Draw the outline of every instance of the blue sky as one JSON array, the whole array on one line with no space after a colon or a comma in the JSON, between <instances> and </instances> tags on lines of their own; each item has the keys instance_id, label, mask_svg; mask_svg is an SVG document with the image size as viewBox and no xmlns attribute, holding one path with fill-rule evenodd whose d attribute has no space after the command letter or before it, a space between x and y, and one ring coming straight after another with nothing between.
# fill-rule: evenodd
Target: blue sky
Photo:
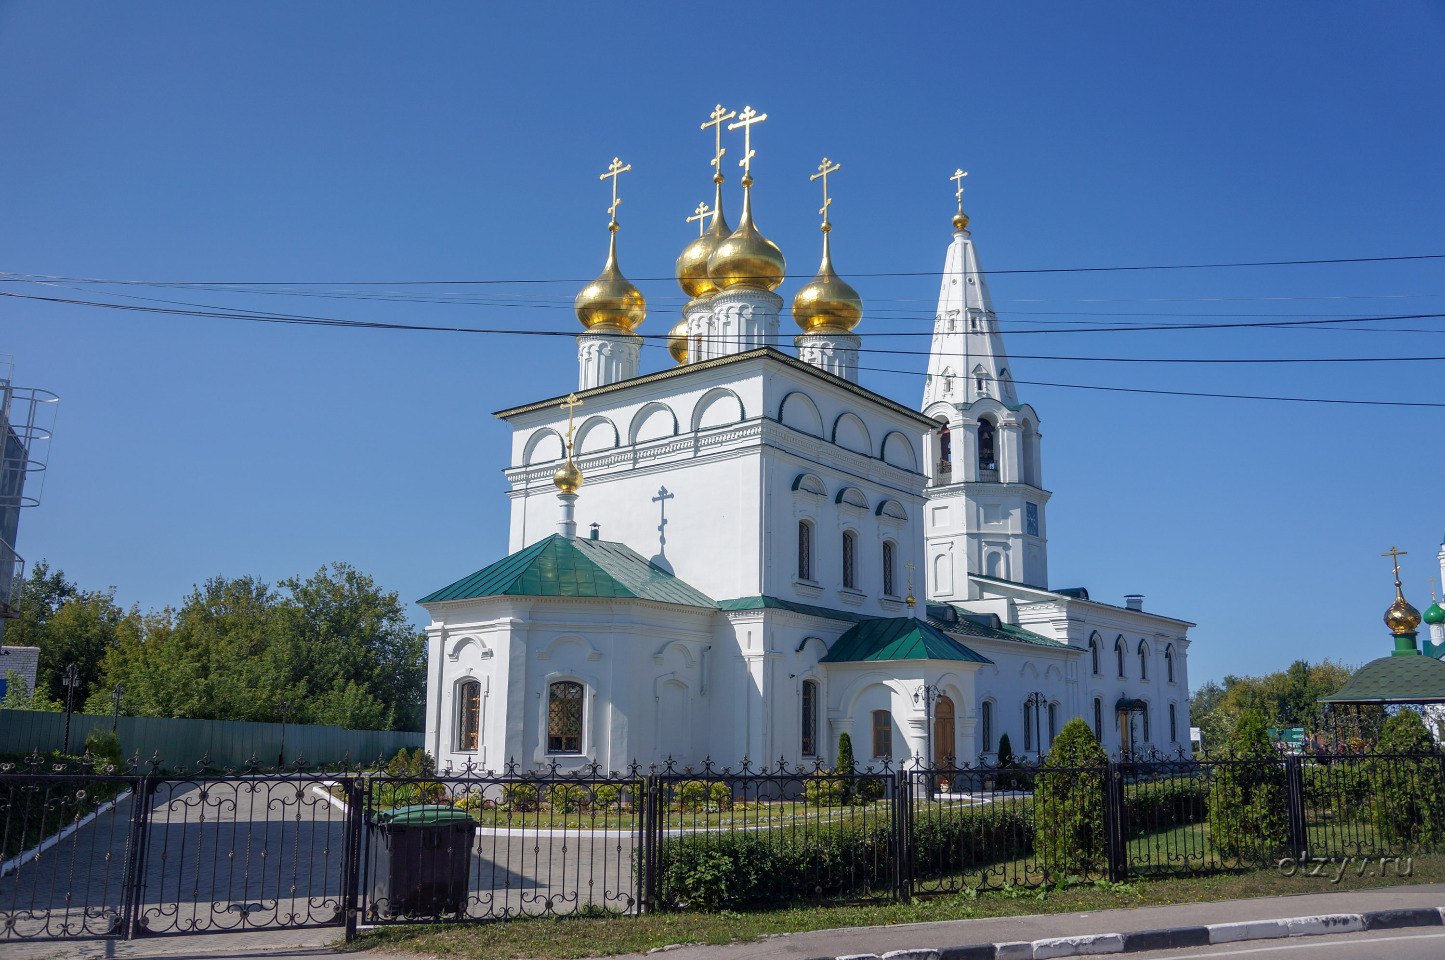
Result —
<instances>
[{"instance_id":1,"label":"blue sky","mask_svg":"<svg viewBox=\"0 0 1445 960\"><path fill-rule=\"evenodd\" d=\"M681 303L671 263L694 229L682 220L710 192L710 138L696 127L716 102L768 112L754 142L757 221L790 258L789 296L816 268L818 187L807 180L824 154L844 166L831 180L836 265L863 294L869 332L926 332L950 230L952 170L969 169L966 205L987 270L1445 254L1444 9L1440 4L784 5L750 9L698 5L0 4L0 272L83 278L311 284L328 298L173 288L0 283L5 292L146 304L140 297L361 320L573 331L570 298L605 259L607 194L597 178L615 154L634 166L623 182L621 262L649 297L648 333L665 332ZM207 575L252 573L271 580L346 559L412 599L494 560L506 549L505 430L490 412L573 387L576 355L569 340L285 326L0 299L0 352L15 355L18 379L63 396L43 505L22 518L19 551L146 608L175 602ZM1388 546L1406 548L1407 594L1423 609L1445 520L1445 409L1254 402L1020 386L1042 417L1054 586L1086 585L1101 600L1143 592L1147 607L1194 620L1193 681L1328 656L1357 664L1387 651ZM1445 357L1445 321L1435 317L1351 327L1062 334L1082 326L1445 313L1445 260L1074 274L993 273L990 283L1014 355L1170 358ZM1017 359L1019 381L1313 397L1445 402L1442 362L1194 365ZM923 357L875 354L863 383L910 404L921 396ZM403 288L418 280L549 280L562 282ZM915 336L869 342L903 350L927 342ZM644 370L668 363L656 346L644 350ZM737 168L726 201L735 223Z\"/></svg>"}]
</instances>

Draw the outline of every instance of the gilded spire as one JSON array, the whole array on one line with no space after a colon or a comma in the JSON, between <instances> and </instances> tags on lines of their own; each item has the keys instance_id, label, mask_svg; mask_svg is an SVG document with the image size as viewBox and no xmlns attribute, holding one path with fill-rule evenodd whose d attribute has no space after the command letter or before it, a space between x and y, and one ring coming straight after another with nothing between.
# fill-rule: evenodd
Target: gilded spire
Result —
<instances>
[{"instance_id":1,"label":"gilded spire","mask_svg":"<svg viewBox=\"0 0 1445 960\"><path fill-rule=\"evenodd\" d=\"M750 144L751 126L767 119L767 114L760 114L747 105L736 123L728 124L728 130L743 128L745 135L744 155L738 164L745 169L741 183L744 188L743 211L738 228L714 250L708 262L708 274L716 288L724 290L736 287L774 290L781 284L786 272L786 262L779 248L758 231L753 221L750 192L753 181L749 166L755 154ZM720 190L720 172L718 176Z\"/></svg>"},{"instance_id":2,"label":"gilded spire","mask_svg":"<svg viewBox=\"0 0 1445 960\"><path fill-rule=\"evenodd\" d=\"M624 165L615 157L606 173L600 175L599 180L612 179L612 202L608 209L610 238L608 259L602 273L576 296L573 306L579 320L589 331L619 330L631 334L646 318L646 302L639 289L623 276L618 265L617 248L617 233L620 228L615 214L622 200L616 195L619 174L632 170L630 164Z\"/></svg>"},{"instance_id":3,"label":"gilded spire","mask_svg":"<svg viewBox=\"0 0 1445 960\"><path fill-rule=\"evenodd\" d=\"M958 206L957 211L953 218L953 224L956 230L962 230L966 228L970 221L968 216L962 210L962 197L964 192L963 179L969 174L960 168L949 178L956 183L956 198Z\"/></svg>"},{"instance_id":4,"label":"gilded spire","mask_svg":"<svg viewBox=\"0 0 1445 960\"><path fill-rule=\"evenodd\" d=\"M795 294L792 309L795 322L806 333L837 332L851 332L860 321L862 314L862 301L854 288L838 277L831 263L830 241L831 225L828 212L833 200L828 196L827 176L841 169L841 165L831 162L826 156L819 166L819 172L811 176L810 180L823 179L824 202L819 212L822 216L823 253L818 275Z\"/></svg>"},{"instance_id":5,"label":"gilded spire","mask_svg":"<svg viewBox=\"0 0 1445 960\"><path fill-rule=\"evenodd\" d=\"M575 430L573 422L573 413L575 408L583 404L573 392L559 405L559 409L565 409L568 414L568 426L566 436L566 460L554 473L554 483L563 494L574 494L584 481L583 474L573 460L573 437Z\"/></svg>"},{"instance_id":6,"label":"gilded spire","mask_svg":"<svg viewBox=\"0 0 1445 960\"><path fill-rule=\"evenodd\" d=\"M688 222L699 220L699 237L688 244L678 256L675 266L675 276L684 293L694 300L710 296L718 290L708 273L708 262L713 252L732 232L722 211L722 184L725 179L721 171L721 161L727 150L721 145L722 122L737 116L735 112L726 110L719 104L710 115L710 120L700 125L704 131L711 127L715 132L715 151L711 164L714 168L715 200L711 211L712 221L710 228L703 231L702 217L709 215L704 204L700 205L695 216L687 218Z\"/></svg>"},{"instance_id":7,"label":"gilded spire","mask_svg":"<svg viewBox=\"0 0 1445 960\"><path fill-rule=\"evenodd\" d=\"M1407 555L1407 551L1400 551L1392 546L1390 550L1380 555L1392 557L1394 562L1394 581L1397 592L1396 599L1384 616L1384 621L1397 637L1404 635L1413 636L1421 621L1421 617L1417 609L1408 603L1403 596L1399 572L1398 556Z\"/></svg>"}]
</instances>

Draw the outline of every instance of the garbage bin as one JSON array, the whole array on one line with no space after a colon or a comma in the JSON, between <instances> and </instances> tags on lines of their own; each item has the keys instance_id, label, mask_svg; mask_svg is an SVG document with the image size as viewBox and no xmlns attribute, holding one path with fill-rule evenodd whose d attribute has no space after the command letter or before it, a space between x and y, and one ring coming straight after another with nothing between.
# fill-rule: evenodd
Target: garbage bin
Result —
<instances>
[{"instance_id":1,"label":"garbage bin","mask_svg":"<svg viewBox=\"0 0 1445 960\"><path fill-rule=\"evenodd\" d=\"M476 821L462 809L440 804L404 806L378 815L371 824L371 902L373 910L392 916L423 917L465 912L468 893L471 851Z\"/></svg>"}]
</instances>

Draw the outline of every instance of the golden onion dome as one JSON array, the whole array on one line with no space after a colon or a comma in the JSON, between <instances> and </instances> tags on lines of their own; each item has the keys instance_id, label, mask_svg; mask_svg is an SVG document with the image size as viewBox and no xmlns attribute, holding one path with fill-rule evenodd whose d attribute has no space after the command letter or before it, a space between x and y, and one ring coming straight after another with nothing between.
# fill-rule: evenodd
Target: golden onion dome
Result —
<instances>
[{"instance_id":1,"label":"golden onion dome","mask_svg":"<svg viewBox=\"0 0 1445 960\"><path fill-rule=\"evenodd\" d=\"M953 218L952 222L956 230L961 230L966 229L970 222L970 218L960 208Z\"/></svg>"},{"instance_id":2,"label":"golden onion dome","mask_svg":"<svg viewBox=\"0 0 1445 960\"><path fill-rule=\"evenodd\" d=\"M575 492L583 483L584 479L582 473L569 454L566 460L554 473L554 485L563 493L570 494Z\"/></svg>"},{"instance_id":3,"label":"golden onion dome","mask_svg":"<svg viewBox=\"0 0 1445 960\"><path fill-rule=\"evenodd\" d=\"M743 288L774 290L780 285L786 275L786 261L780 249L757 230L752 218L750 192L752 179L745 177L743 210L738 228L713 250L708 262L708 273L714 285L720 290Z\"/></svg>"},{"instance_id":4,"label":"golden onion dome","mask_svg":"<svg viewBox=\"0 0 1445 960\"><path fill-rule=\"evenodd\" d=\"M619 330L631 334L646 318L646 301L639 289L623 276L617 264L617 222L609 224L611 234L608 259L600 276L581 290L575 298L574 308L580 322L587 330Z\"/></svg>"},{"instance_id":5,"label":"golden onion dome","mask_svg":"<svg viewBox=\"0 0 1445 960\"><path fill-rule=\"evenodd\" d=\"M1414 633L1421 622L1421 616L1417 609L1405 600L1397 583L1397 597L1384 616L1384 621L1395 635Z\"/></svg>"},{"instance_id":6,"label":"golden onion dome","mask_svg":"<svg viewBox=\"0 0 1445 960\"><path fill-rule=\"evenodd\" d=\"M857 326L862 316L863 304L856 290L837 275L831 263L830 248L830 223L823 226L824 238L823 255L818 274L795 294L792 307L793 319L805 333L836 332L850 332Z\"/></svg>"},{"instance_id":7,"label":"golden onion dome","mask_svg":"<svg viewBox=\"0 0 1445 960\"><path fill-rule=\"evenodd\" d=\"M678 366L688 363L688 320L682 320L671 329L666 338L666 348Z\"/></svg>"},{"instance_id":8,"label":"golden onion dome","mask_svg":"<svg viewBox=\"0 0 1445 960\"><path fill-rule=\"evenodd\" d=\"M675 266L675 276L683 292L694 300L712 295L718 289L708 273L708 265L712 252L733 233L722 211L721 176L715 176L716 194L712 223L708 229L687 245L677 258Z\"/></svg>"}]
</instances>

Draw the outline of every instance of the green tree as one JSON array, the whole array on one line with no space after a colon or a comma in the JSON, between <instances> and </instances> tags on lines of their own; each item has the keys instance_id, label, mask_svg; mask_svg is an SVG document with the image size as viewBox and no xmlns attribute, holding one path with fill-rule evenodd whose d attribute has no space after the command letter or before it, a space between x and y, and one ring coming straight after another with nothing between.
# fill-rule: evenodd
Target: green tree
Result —
<instances>
[{"instance_id":1,"label":"green tree","mask_svg":"<svg viewBox=\"0 0 1445 960\"><path fill-rule=\"evenodd\" d=\"M1011 769L1017 765L1017 759L1011 747L1011 742L1007 733L1003 733L1000 737L998 744L997 757L997 767L1001 770Z\"/></svg>"},{"instance_id":2,"label":"green tree","mask_svg":"<svg viewBox=\"0 0 1445 960\"><path fill-rule=\"evenodd\" d=\"M1067 723L1056 739L1036 781L1034 810L1035 828L1035 852L1045 873L1055 878L1101 871L1106 861L1104 788L1108 756L1083 719L1075 718Z\"/></svg>"},{"instance_id":3,"label":"green tree","mask_svg":"<svg viewBox=\"0 0 1445 960\"><path fill-rule=\"evenodd\" d=\"M30 689L26 680L18 671L12 669L6 671L6 691L4 699L0 703L0 709L58 712L64 710L63 703L46 699L41 691Z\"/></svg>"},{"instance_id":4,"label":"green tree","mask_svg":"<svg viewBox=\"0 0 1445 960\"><path fill-rule=\"evenodd\" d=\"M1381 839L1388 843L1433 844L1445 840L1445 776L1432 736L1416 710L1404 709L1387 720L1376 748L1380 756L1369 761L1366 772L1371 793L1371 819Z\"/></svg>"},{"instance_id":5,"label":"green tree","mask_svg":"<svg viewBox=\"0 0 1445 960\"><path fill-rule=\"evenodd\" d=\"M838 739L837 762L837 772L841 774L852 774L855 769L855 762L850 733L841 732Z\"/></svg>"},{"instance_id":6,"label":"green tree","mask_svg":"<svg viewBox=\"0 0 1445 960\"><path fill-rule=\"evenodd\" d=\"M1263 862L1277 855L1287 844L1284 772L1279 756L1268 736L1264 715L1252 710L1241 715L1229 742L1230 755L1216 766L1209 796L1210 821L1209 826L1211 844L1223 855L1254 863Z\"/></svg>"},{"instance_id":7,"label":"green tree","mask_svg":"<svg viewBox=\"0 0 1445 960\"><path fill-rule=\"evenodd\" d=\"M1352 671L1344 665L1327 659L1315 665L1300 659L1284 670L1260 676L1226 676L1222 683L1209 681L1196 688L1190 698L1190 717L1193 725L1200 727L1205 751L1218 751L1225 747L1238 720L1246 711L1254 711L1264 717L1268 726L1297 726L1313 729L1319 724L1318 698L1338 691L1351 676Z\"/></svg>"},{"instance_id":8,"label":"green tree","mask_svg":"<svg viewBox=\"0 0 1445 960\"><path fill-rule=\"evenodd\" d=\"M66 691L61 677L69 664L76 664L81 681L74 692L74 703L77 710L86 702L101 674L105 653L114 644L117 632L127 614L115 604L113 588L105 591L84 591L67 579L61 570L52 570L44 560L33 567L15 604L18 617L6 624L4 640L8 645L37 647L40 651L36 682L37 693L48 699L64 702Z\"/></svg>"}]
</instances>

